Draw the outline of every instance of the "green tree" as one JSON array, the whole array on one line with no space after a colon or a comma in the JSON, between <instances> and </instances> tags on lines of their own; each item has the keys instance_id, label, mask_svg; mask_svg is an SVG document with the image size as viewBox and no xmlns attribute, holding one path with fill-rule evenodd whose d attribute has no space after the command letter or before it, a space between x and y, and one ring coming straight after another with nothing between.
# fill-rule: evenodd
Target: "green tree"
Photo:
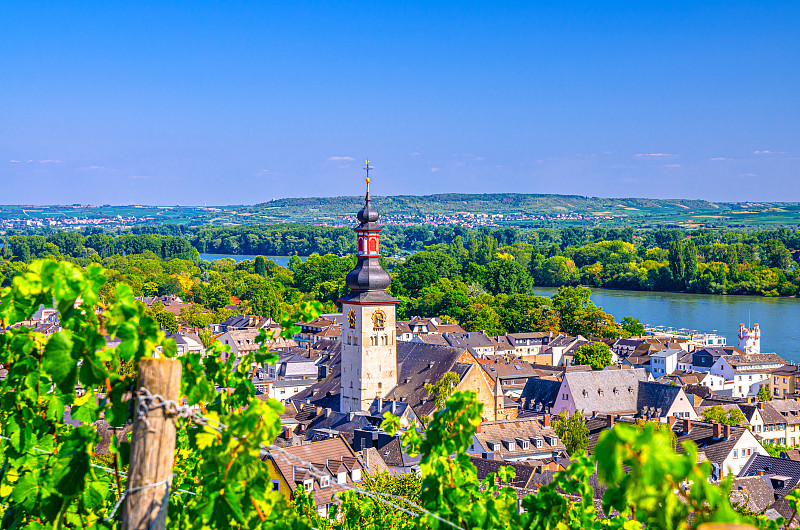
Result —
<instances>
[{"instance_id":1,"label":"green tree","mask_svg":"<svg viewBox=\"0 0 800 530\"><path fill-rule=\"evenodd\" d=\"M697 254L697 249L694 241L689 240L683 250L684 260L684 281L687 286L695 279L698 267Z\"/></svg>"},{"instance_id":2,"label":"green tree","mask_svg":"<svg viewBox=\"0 0 800 530\"><path fill-rule=\"evenodd\" d=\"M588 439L589 431L583 419L582 412L576 411L572 413L568 411L562 411L554 420L552 424L555 431L559 438L565 446L570 457L574 458L584 454L588 444Z\"/></svg>"},{"instance_id":3,"label":"green tree","mask_svg":"<svg viewBox=\"0 0 800 530\"><path fill-rule=\"evenodd\" d=\"M261 255L255 257L254 264L254 270L257 275L265 276L267 272L267 266L266 259Z\"/></svg>"},{"instance_id":4,"label":"green tree","mask_svg":"<svg viewBox=\"0 0 800 530\"><path fill-rule=\"evenodd\" d=\"M573 357L573 365L590 365L593 370L601 370L612 363L612 355L610 347L605 342L593 342L579 347Z\"/></svg>"},{"instance_id":5,"label":"green tree","mask_svg":"<svg viewBox=\"0 0 800 530\"><path fill-rule=\"evenodd\" d=\"M622 328L632 336L639 336L643 334L645 329L638 319L634 317L630 316L622 317L621 324Z\"/></svg>"},{"instance_id":6,"label":"green tree","mask_svg":"<svg viewBox=\"0 0 800 530\"><path fill-rule=\"evenodd\" d=\"M486 287L489 292L495 295L500 293L509 294L528 293L531 287L531 279L526 269L522 265L515 261L510 259L499 259L489 263L486 268Z\"/></svg>"},{"instance_id":7,"label":"green tree","mask_svg":"<svg viewBox=\"0 0 800 530\"><path fill-rule=\"evenodd\" d=\"M725 261L728 267L728 275L731 281L734 282L738 281L739 267L739 260L737 251L735 245L728 245L725 252Z\"/></svg>"},{"instance_id":8,"label":"green tree","mask_svg":"<svg viewBox=\"0 0 800 530\"><path fill-rule=\"evenodd\" d=\"M425 388L434 402L438 411L444 407L447 400L455 391L460 381L460 379L456 373L448 371L435 383L425 385Z\"/></svg>"},{"instance_id":9,"label":"green tree","mask_svg":"<svg viewBox=\"0 0 800 530\"><path fill-rule=\"evenodd\" d=\"M670 242L669 247L668 261L670 270L676 281L682 281L685 275L685 266L683 245L680 240Z\"/></svg>"},{"instance_id":10,"label":"green tree","mask_svg":"<svg viewBox=\"0 0 800 530\"><path fill-rule=\"evenodd\" d=\"M769 387L765 385L766 386L761 386L758 391L756 396L759 401L770 401L771 399L770 390L769 392Z\"/></svg>"},{"instance_id":11,"label":"green tree","mask_svg":"<svg viewBox=\"0 0 800 530\"><path fill-rule=\"evenodd\" d=\"M704 409L701 415L703 421L738 426L742 424L746 419L741 410L737 407L733 407L727 411L721 406L713 406Z\"/></svg>"}]
</instances>

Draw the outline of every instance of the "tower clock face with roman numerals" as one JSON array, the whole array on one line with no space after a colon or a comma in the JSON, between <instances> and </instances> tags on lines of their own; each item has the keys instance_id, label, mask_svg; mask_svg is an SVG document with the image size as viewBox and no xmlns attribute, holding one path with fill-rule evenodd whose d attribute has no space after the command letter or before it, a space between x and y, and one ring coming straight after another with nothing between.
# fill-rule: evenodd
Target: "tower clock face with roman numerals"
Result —
<instances>
[{"instance_id":1,"label":"tower clock face with roman numerals","mask_svg":"<svg viewBox=\"0 0 800 530\"><path fill-rule=\"evenodd\" d=\"M356 320L356 315L355 310L351 308L349 311L348 316L348 321L350 329L355 328Z\"/></svg>"}]
</instances>

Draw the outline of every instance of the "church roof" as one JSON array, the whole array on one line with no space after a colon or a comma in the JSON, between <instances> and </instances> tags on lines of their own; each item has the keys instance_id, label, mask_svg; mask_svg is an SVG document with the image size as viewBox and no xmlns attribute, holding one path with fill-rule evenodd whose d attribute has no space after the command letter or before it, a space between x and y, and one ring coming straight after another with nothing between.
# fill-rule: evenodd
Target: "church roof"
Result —
<instances>
[{"instance_id":1,"label":"church roof","mask_svg":"<svg viewBox=\"0 0 800 530\"><path fill-rule=\"evenodd\" d=\"M435 404L430 398L425 385L439 381L447 371L455 372L461 380L471 368L471 364L457 362L465 349L421 343L397 341L397 386L385 396L385 399L402 401L410 405L419 418L434 412ZM331 349L331 369L327 377L292 398L296 401L302 401L307 398L314 405L338 411L341 377L341 342Z\"/></svg>"}]
</instances>

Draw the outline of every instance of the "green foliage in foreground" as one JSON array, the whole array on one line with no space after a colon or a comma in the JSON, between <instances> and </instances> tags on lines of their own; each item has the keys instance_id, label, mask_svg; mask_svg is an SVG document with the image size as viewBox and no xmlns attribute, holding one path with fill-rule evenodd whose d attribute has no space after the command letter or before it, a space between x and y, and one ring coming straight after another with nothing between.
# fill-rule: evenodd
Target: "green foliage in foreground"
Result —
<instances>
[{"instance_id":1,"label":"green foliage in foreground","mask_svg":"<svg viewBox=\"0 0 800 530\"><path fill-rule=\"evenodd\" d=\"M339 530L443 528L483 529L692 528L705 521L757 522L734 511L728 500L730 482L717 486L706 482L711 470L709 462L697 463L697 447L687 442L681 455L674 451L669 433L650 424L640 428L619 425L603 434L595 451L598 461L582 455L552 482L520 501L525 512L518 512L516 491L508 485L515 473L508 466L480 481L467 453L483 410L473 393L456 391L434 415L425 433L409 430L401 436L408 453L420 455L421 475L370 478L358 484L372 496L355 491L338 492L341 510L330 519L319 518L308 497L299 492L291 502L273 489L260 452L280 432L280 403L256 399L249 372L253 363L275 362L276 356L262 348L245 356L220 362L224 348L215 342L205 358L195 354L180 357L183 367L181 390L189 405L200 405L206 416L229 426L221 432L189 422L179 425L167 527L171 529L334 529ZM116 428L131 420L131 407L126 395L137 386L128 368L160 347L163 355L174 356L175 342L166 340L155 319L133 300L130 288L119 283L110 297L100 297L106 271L93 265L84 272L73 264L37 260L0 293L0 362L10 371L0 385L0 461L1 528L119 528L118 515L111 512L124 487L124 476L91 466L99 438L92 424L102 417ZM18 324L55 299L64 329L48 338ZM126 471L131 447L126 440L113 437L108 458L112 468ZM589 480L596 467L599 480L608 487L602 500L603 514L596 509ZM290 321L314 316L320 309L308 303L296 314L281 317L287 335L293 331ZM387 415L384 428L393 433L399 426L399 419ZM67 405L80 426L74 428L63 421ZM106 334L122 341L115 349L105 349ZM390 498L394 506L376 501L377 494L402 496ZM758 525L777 529L777 524L760 519ZM79 398L75 391L78 383L87 393ZM269 339L264 331L258 339L262 344Z\"/></svg>"}]
</instances>

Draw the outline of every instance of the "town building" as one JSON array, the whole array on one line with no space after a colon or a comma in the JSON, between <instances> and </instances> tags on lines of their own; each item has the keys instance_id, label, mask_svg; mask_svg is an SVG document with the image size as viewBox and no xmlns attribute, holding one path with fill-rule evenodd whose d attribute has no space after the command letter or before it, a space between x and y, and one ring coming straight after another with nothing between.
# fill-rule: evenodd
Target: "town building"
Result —
<instances>
[{"instance_id":1,"label":"town building","mask_svg":"<svg viewBox=\"0 0 800 530\"><path fill-rule=\"evenodd\" d=\"M586 415L607 414L644 417L650 419L671 417L696 419L696 413L682 388L675 385L665 385L647 381L647 374L641 369L617 370L582 372L569 372L565 374L552 410L553 415L566 411L572 413L578 411Z\"/></svg>"},{"instance_id":2,"label":"town building","mask_svg":"<svg viewBox=\"0 0 800 530\"><path fill-rule=\"evenodd\" d=\"M728 382L733 382L732 391L732 396L737 397L755 396L762 387L770 388L770 375L773 370L788 363L778 355L769 353L761 354L749 354L721 355L710 369L710 373L721 376Z\"/></svg>"},{"instance_id":3,"label":"town building","mask_svg":"<svg viewBox=\"0 0 800 530\"><path fill-rule=\"evenodd\" d=\"M772 370L770 380L770 393L773 398L781 398L785 399L788 396L796 396L800 387L800 366L794 365L785 365Z\"/></svg>"},{"instance_id":4,"label":"town building","mask_svg":"<svg viewBox=\"0 0 800 530\"><path fill-rule=\"evenodd\" d=\"M519 419L481 423L478 427L472 443L467 453L483 455L492 454L493 458L505 461L549 461L555 458L566 456L566 449L550 424L550 414L538 419Z\"/></svg>"},{"instance_id":5,"label":"town building","mask_svg":"<svg viewBox=\"0 0 800 530\"><path fill-rule=\"evenodd\" d=\"M295 458L285 457L282 453L264 450L261 457L266 464L271 482L271 489L284 495L287 500L292 499L296 490L301 487L308 494L312 495L315 504L320 515L326 516L333 505L337 504L335 493L343 491L348 487L357 486L364 478L365 474L373 475L386 470L386 466L375 453L370 453L372 462L368 462L341 438L325 440L297 446L286 447L281 450Z\"/></svg>"}]
</instances>

